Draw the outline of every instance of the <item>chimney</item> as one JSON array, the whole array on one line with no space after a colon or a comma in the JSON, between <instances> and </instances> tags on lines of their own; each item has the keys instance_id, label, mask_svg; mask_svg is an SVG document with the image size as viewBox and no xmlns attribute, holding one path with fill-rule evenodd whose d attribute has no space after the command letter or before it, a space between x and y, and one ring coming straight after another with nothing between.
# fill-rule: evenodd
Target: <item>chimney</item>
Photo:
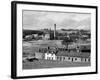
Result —
<instances>
[{"instance_id":1,"label":"chimney","mask_svg":"<svg viewBox=\"0 0 100 80\"><path fill-rule=\"evenodd\" d=\"M56 24L54 24L54 40L56 37Z\"/></svg>"},{"instance_id":2,"label":"chimney","mask_svg":"<svg viewBox=\"0 0 100 80\"><path fill-rule=\"evenodd\" d=\"M51 27L49 31L50 37L50 41L51 39Z\"/></svg>"}]
</instances>

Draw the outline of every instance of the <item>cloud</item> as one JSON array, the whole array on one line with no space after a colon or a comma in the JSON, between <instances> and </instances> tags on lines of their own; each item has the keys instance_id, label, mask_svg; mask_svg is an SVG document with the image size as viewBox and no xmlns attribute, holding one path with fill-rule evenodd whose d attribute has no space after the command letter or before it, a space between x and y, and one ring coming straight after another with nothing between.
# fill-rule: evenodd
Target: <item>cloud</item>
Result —
<instances>
[{"instance_id":1,"label":"cloud","mask_svg":"<svg viewBox=\"0 0 100 80\"><path fill-rule=\"evenodd\" d=\"M91 15L90 14L78 13L73 13L65 12L67 13L63 12L65 13L61 12L51 12L37 11L23 11L23 28L26 29L34 29L49 28L53 28L53 26L56 22L57 26L57 28L75 28L81 24L79 23L83 24L84 27L86 25L87 23L89 27L90 25L90 19ZM87 21L84 20L88 19L87 20Z\"/></svg>"},{"instance_id":2,"label":"cloud","mask_svg":"<svg viewBox=\"0 0 100 80\"><path fill-rule=\"evenodd\" d=\"M77 27L75 28L80 29L86 29L90 30L91 28L91 18L87 18L83 20L78 23L77 22Z\"/></svg>"}]
</instances>

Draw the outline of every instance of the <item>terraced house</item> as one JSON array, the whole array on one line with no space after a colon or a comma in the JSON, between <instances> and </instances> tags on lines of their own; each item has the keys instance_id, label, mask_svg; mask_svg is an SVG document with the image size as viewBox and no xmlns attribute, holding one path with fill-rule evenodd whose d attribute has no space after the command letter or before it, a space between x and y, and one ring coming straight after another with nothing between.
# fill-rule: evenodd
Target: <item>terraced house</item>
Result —
<instances>
[{"instance_id":1,"label":"terraced house","mask_svg":"<svg viewBox=\"0 0 100 80\"><path fill-rule=\"evenodd\" d=\"M39 59L52 60L64 61L77 62L90 62L90 53L82 53L72 52L68 53L67 51L58 51L57 53L53 52L49 52L49 51L45 53L37 52L35 53L35 57Z\"/></svg>"}]
</instances>

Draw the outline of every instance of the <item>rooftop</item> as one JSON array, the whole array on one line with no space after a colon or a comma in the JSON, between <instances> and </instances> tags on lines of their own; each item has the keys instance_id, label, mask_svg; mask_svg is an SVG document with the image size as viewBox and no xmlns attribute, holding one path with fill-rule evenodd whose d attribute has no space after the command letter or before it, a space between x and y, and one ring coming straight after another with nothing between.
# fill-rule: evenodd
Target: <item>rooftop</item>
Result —
<instances>
[{"instance_id":1,"label":"rooftop","mask_svg":"<svg viewBox=\"0 0 100 80\"><path fill-rule=\"evenodd\" d=\"M71 52L70 53L66 51L60 51L55 55L59 56L63 56L74 57L87 58L90 56L90 53L83 53Z\"/></svg>"}]
</instances>

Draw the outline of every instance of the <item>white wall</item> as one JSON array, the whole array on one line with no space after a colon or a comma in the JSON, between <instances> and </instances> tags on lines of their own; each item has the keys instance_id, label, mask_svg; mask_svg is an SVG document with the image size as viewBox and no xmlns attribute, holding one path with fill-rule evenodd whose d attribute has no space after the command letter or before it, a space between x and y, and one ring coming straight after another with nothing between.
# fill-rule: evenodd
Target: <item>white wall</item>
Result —
<instances>
[{"instance_id":1,"label":"white wall","mask_svg":"<svg viewBox=\"0 0 100 80\"><path fill-rule=\"evenodd\" d=\"M10 40L11 36L10 32L11 34L11 21L10 6L11 0L0 0L0 29L1 27L0 32L0 55L1 53L0 58L0 80L11 80L10 76L11 66L10 67L11 63L11 42ZM56 77L41 78L29 79L24 79L27 80L57 80L55 79L60 80L100 80L100 72L99 74L89 75L82 75L72 76ZM32 0L30 1L44 2L57 3L72 4L76 4L91 5L98 5L99 7L99 15L100 13L100 0ZM99 35L100 33L100 28L98 29L99 31ZM98 16L99 18L100 21L100 16ZM100 41L100 36L99 39L98 41ZM97 56L100 57L100 55L100 54ZM99 57L99 60L100 62L100 58ZM100 63L99 66L100 68ZM23 0L25 1L27 0ZM99 25L100 27L100 24Z\"/></svg>"}]
</instances>

